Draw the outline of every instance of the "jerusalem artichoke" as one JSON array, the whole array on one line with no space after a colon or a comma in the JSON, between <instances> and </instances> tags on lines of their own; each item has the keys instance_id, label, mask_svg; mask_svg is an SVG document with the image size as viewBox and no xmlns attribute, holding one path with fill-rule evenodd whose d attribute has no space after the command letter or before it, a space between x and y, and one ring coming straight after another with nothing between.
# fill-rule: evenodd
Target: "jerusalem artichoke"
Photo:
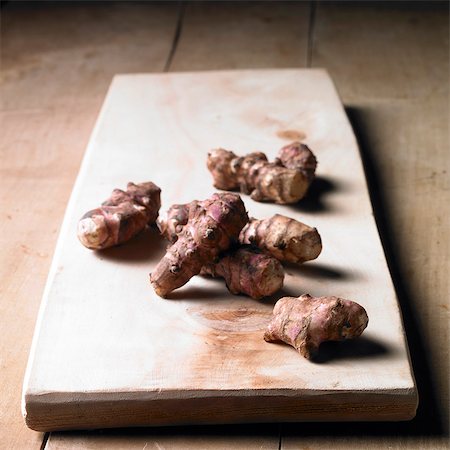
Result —
<instances>
[{"instance_id":1,"label":"jerusalem artichoke","mask_svg":"<svg viewBox=\"0 0 450 450\"><path fill-rule=\"evenodd\" d=\"M250 194L252 199L256 201L272 201L279 204L297 203L304 196L309 186L309 181L301 171L284 167L280 160L270 163L264 153L251 153L243 157L239 157L232 152L222 149L215 149L208 154L207 165L213 176L215 188L229 190L240 189L242 193Z\"/></svg>"},{"instance_id":2,"label":"jerusalem artichoke","mask_svg":"<svg viewBox=\"0 0 450 450\"><path fill-rule=\"evenodd\" d=\"M317 161L315 156L306 144L298 142L294 142L281 148L278 154L278 158L284 166L290 169L298 169L304 174L310 183L313 181L317 165Z\"/></svg>"},{"instance_id":3,"label":"jerusalem artichoke","mask_svg":"<svg viewBox=\"0 0 450 450\"><path fill-rule=\"evenodd\" d=\"M191 206L195 206L198 202L195 200L187 204L175 204L171 206L167 212L165 217L158 217L157 221L157 225L161 233L170 243L174 243L177 239L183 228L187 223L189 219L189 210Z\"/></svg>"},{"instance_id":4,"label":"jerusalem artichoke","mask_svg":"<svg viewBox=\"0 0 450 450\"><path fill-rule=\"evenodd\" d=\"M189 205L188 220L178 237L177 241L169 247L165 255L150 276L151 282L157 294L163 297L186 283L193 276L200 273L202 267L211 262L222 252L228 249L233 242L237 242L240 231L247 222L248 218L243 202L238 194L224 193L220 194L216 193L211 198L201 202L194 202Z\"/></svg>"},{"instance_id":5,"label":"jerusalem artichoke","mask_svg":"<svg viewBox=\"0 0 450 450\"><path fill-rule=\"evenodd\" d=\"M136 184L129 182L126 191L115 189L108 200L102 203L102 206L86 213L81 219L78 225L78 237L82 244L90 249L104 249L125 242L144 229L147 225L155 222L159 212L160 204L160 188L151 182Z\"/></svg>"},{"instance_id":6,"label":"jerusalem artichoke","mask_svg":"<svg viewBox=\"0 0 450 450\"><path fill-rule=\"evenodd\" d=\"M335 297L319 297L315 298L306 294L297 298L293 297L285 297L279 300L275 305L272 319L264 335L264 339L268 342L277 341L282 341L292 346L303 356L308 359L314 358L322 342L331 340L335 341L359 337L368 324L368 317L364 308L355 302Z\"/></svg>"},{"instance_id":7,"label":"jerusalem artichoke","mask_svg":"<svg viewBox=\"0 0 450 450\"><path fill-rule=\"evenodd\" d=\"M250 244L270 254L282 262L302 263L317 258L322 250L321 238L317 229L291 218L277 214L270 218L261 220L251 218L241 231L239 238L240 244ZM159 217L157 223L162 234L171 242L175 242L179 233L187 222L189 204L185 205L173 205L167 212L166 217Z\"/></svg>"},{"instance_id":8,"label":"jerusalem artichoke","mask_svg":"<svg viewBox=\"0 0 450 450\"><path fill-rule=\"evenodd\" d=\"M265 251L283 262L287 262L300 263L314 259L318 257L322 249L321 238L316 228L312 228L305 224L296 220L282 215L277 214L272 217L267 219L259 220L251 218L248 224L242 229L239 239L242 244L252 244Z\"/></svg>"},{"instance_id":9,"label":"jerusalem artichoke","mask_svg":"<svg viewBox=\"0 0 450 450\"><path fill-rule=\"evenodd\" d=\"M279 204L295 203L305 196L307 190L313 179L317 163L315 156L307 146L297 141L282 148L274 162L270 163L264 153L258 152L251 153L243 157L239 157L232 152L220 148L211 151L208 155L207 166L213 176L215 188L229 190L239 190L246 194L250 194L252 199L258 201L272 201Z\"/></svg>"},{"instance_id":10,"label":"jerusalem artichoke","mask_svg":"<svg viewBox=\"0 0 450 450\"><path fill-rule=\"evenodd\" d=\"M260 299L273 294L283 287L284 273L281 263L275 258L261 252L257 249L248 247L241 247L233 250L230 250L220 257L218 261L205 265L200 273L204 274L224 278L229 291L233 294L244 294L256 299Z\"/></svg>"}]
</instances>

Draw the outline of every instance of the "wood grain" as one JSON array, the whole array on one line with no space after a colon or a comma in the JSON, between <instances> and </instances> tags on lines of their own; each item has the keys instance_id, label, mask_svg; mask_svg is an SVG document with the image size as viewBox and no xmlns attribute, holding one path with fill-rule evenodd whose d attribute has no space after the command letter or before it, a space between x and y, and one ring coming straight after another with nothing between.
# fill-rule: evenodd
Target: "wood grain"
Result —
<instances>
[{"instance_id":1,"label":"wood grain","mask_svg":"<svg viewBox=\"0 0 450 450\"><path fill-rule=\"evenodd\" d=\"M141 71L162 70L169 52L176 23L177 11L175 6L138 6L112 4L68 5L51 3L39 4L16 2L2 6L0 98L1 141L0 196L1 211L0 324L2 337L0 341L2 393L0 397L0 447L10 449L40 448L43 435L26 428L20 409L20 393L36 317L62 217L92 128L111 79L117 71Z\"/></svg>"},{"instance_id":2,"label":"wood grain","mask_svg":"<svg viewBox=\"0 0 450 450\"><path fill-rule=\"evenodd\" d=\"M103 449L107 450L124 449L153 449L158 450L162 449L179 450L227 450L231 448L255 450L277 450L279 446L279 425L267 424L261 426L245 424L247 425L222 426L151 428L137 429L105 430L94 432L87 431L81 432L64 432L52 433L45 450Z\"/></svg>"},{"instance_id":3,"label":"wood grain","mask_svg":"<svg viewBox=\"0 0 450 450\"><path fill-rule=\"evenodd\" d=\"M219 70L253 68L281 68L305 66L306 61L309 14L310 10L307 2L234 2L188 2L182 28L182 33L170 71Z\"/></svg>"},{"instance_id":4,"label":"wood grain","mask_svg":"<svg viewBox=\"0 0 450 450\"><path fill-rule=\"evenodd\" d=\"M406 420L414 416L417 402L398 307L373 218L355 139L333 86L324 70L283 70L116 76L93 134L66 213L43 301L24 388L24 410L29 427L40 430L126 426L309 420ZM270 318L273 302L260 302L230 295L223 284L198 277L167 299L158 298L148 284L148 275L163 253L165 245L150 233L133 244L97 254L86 249L76 240L76 224L85 211L94 207L93 198L105 198L113 186L123 186L127 180L152 180L162 188L163 207L204 197L214 191L205 164L207 150L219 144L232 149L261 149L273 158L284 141L278 132L288 129L301 130L320 161L319 176L334 188L325 199L283 207L244 199L251 217L269 217L279 211L318 227L325 247L318 261L303 269L288 267L284 291L291 294L336 295L357 300L367 309L371 322L364 339L332 351L323 364L314 364L296 354L290 347L266 344L261 335ZM328 280L329 272L338 273L338 279Z\"/></svg>"}]
</instances>

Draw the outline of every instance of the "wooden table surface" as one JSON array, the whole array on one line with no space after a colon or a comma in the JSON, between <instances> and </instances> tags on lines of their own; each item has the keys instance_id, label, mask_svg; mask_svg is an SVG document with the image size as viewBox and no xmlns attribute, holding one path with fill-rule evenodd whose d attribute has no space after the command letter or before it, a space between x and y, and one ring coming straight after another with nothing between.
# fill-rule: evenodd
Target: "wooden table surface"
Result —
<instances>
[{"instance_id":1,"label":"wooden table surface","mask_svg":"<svg viewBox=\"0 0 450 450\"><path fill-rule=\"evenodd\" d=\"M197 449L258 448L277 449L374 448L448 448L449 418L448 350L450 225L449 170L448 3L330 3L326 2L252 3L87 3L27 3L11 1L1 5L1 187L0 346L1 350L0 449L91 449L132 448ZM418 415L412 422L360 424L282 424L140 429L42 434L26 429L20 411L21 386L39 305L63 215L91 130L113 75L119 73L286 67L326 67L334 79L360 143L375 213L402 310L420 397Z\"/></svg>"}]
</instances>

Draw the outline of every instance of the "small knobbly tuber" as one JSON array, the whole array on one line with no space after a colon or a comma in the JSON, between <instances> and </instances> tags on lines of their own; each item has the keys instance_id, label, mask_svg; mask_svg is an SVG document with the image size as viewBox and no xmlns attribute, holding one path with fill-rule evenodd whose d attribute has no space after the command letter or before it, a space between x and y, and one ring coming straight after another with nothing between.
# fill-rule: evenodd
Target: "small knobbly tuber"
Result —
<instances>
[{"instance_id":1,"label":"small knobbly tuber","mask_svg":"<svg viewBox=\"0 0 450 450\"><path fill-rule=\"evenodd\" d=\"M293 297L285 297L279 300L275 305L272 319L264 335L264 339L268 342L277 341L282 341L292 346L303 356L308 359L313 358L317 352L321 343L327 341L336 341L358 337L368 325L368 315L362 306L352 301L336 297L313 297L306 294L297 298Z\"/></svg>"},{"instance_id":2,"label":"small knobbly tuber","mask_svg":"<svg viewBox=\"0 0 450 450\"><path fill-rule=\"evenodd\" d=\"M252 199L258 201L270 201L280 204L288 204L295 203L304 197L313 179L317 163L314 156L307 146L298 142L294 142L288 146L283 147L274 162L269 162L265 154L260 152L256 152L240 157L231 151L219 148L211 151L208 155L207 166L213 176L215 188L226 190L239 190L243 193L250 194Z\"/></svg>"},{"instance_id":3,"label":"small knobbly tuber","mask_svg":"<svg viewBox=\"0 0 450 450\"><path fill-rule=\"evenodd\" d=\"M321 252L322 248L321 238L316 228L312 228L305 224L296 220L282 215L277 214L272 217L267 219L259 220L251 218L248 224L242 229L239 239L242 244L251 244L269 253L280 261L285 262L300 263L311 260L316 259Z\"/></svg>"},{"instance_id":4,"label":"small knobbly tuber","mask_svg":"<svg viewBox=\"0 0 450 450\"><path fill-rule=\"evenodd\" d=\"M315 156L308 146L299 142L294 142L281 148L278 154L278 158L284 166L290 169L296 169L301 171L311 183L315 176L315 172L317 165L317 161Z\"/></svg>"},{"instance_id":5,"label":"small knobbly tuber","mask_svg":"<svg viewBox=\"0 0 450 450\"><path fill-rule=\"evenodd\" d=\"M108 200L102 203L100 207L86 213L78 223L78 237L82 244L90 249L103 249L120 244L127 241L144 229L147 225L155 223L158 216L160 205L160 188L151 182L136 184L129 182L126 191L115 189Z\"/></svg>"},{"instance_id":6,"label":"small knobbly tuber","mask_svg":"<svg viewBox=\"0 0 450 450\"><path fill-rule=\"evenodd\" d=\"M273 294L283 287L284 273L281 263L275 258L269 255L263 253L257 249L248 247L240 247L236 249L230 250L220 257L218 261L205 265L202 269L201 274L224 278L228 289L233 294L244 294L249 296L254 299L260 299Z\"/></svg>"},{"instance_id":7,"label":"small knobbly tuber","mask_svg":"<svg viewBox=\"0 0 450 450\"><path fill-rule=\"evenodd\" d=\"M210 198L204 201L189 203L188 220L174 244L168 248L165 255L151 274L150 279L155 291L159 296L164 297L171 292L187 283L193 276L199 274L203 266L215 260L221 252L225 251L238 239L240 231L249 219L244 205L239 195L230 193L216 193Z\"/></svg>"},{"instance_id":8,"label":"small knobbly tuber","mask_svg":"<svg viewBox=\"0 0 450 450\"><path fill-rule=\"evenodd\" d=\"M286 204L295 203L304 197L309 185L307 178L298 170L284 167L280 161L270 163L264 153L257 152L249 154L243 157L239 157L232 152L222 149L214 149L208 155L207 165L214 178L214 186L219 189L228 190L239 190L243 193L249 194L254 201L270 201L280 204Z\"/></svg>"}]
</instances>

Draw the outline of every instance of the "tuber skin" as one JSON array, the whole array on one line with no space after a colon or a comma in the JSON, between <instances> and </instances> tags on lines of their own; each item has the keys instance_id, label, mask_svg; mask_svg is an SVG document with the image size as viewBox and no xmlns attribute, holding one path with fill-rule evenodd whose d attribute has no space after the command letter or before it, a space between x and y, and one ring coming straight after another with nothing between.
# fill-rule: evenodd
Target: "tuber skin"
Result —
<instances>
[{"instance_id":1,"label":"tuber skin","mask_svg":"<svg viewBox=\"0 0 450 450\"><path fill-rule=\"evenodd\" d=\"M290 169L298 169L303 173L310 183L312 182L315 176L315 172L317 165L317 161L315 156L308 146L299 142L294 142L281 148L278 154L278 158L284 166Z\"/></svg>"},{"instance_id":2,"label":"tuber skin","mask_svg":"<svg viewBox=\"0 0 450 450\"><path fill-rule=\"evenodd\" d=\"M171 292L187 283L193 276L199 274L203 266L215 260L220 253L228 249L233 243L237 242L240 231L249 219L244 205L239 195L230 193L217 193L205 201L189 203L188 220L184 226L175 243L167 249L166 255L164 256L150 276L150 280L158 296L164 297Z\"/></svg>"},{"instance_id":3,"label":"tuber skin","mask_svg":"<svg viewBox=\"0 0 450 450\"><path fill-rule=\"evenodd\" d=\"M147 225L155 223L161 206L160 197L160 188L152 182L136 184L129 182L126 191L115 189L108 200L102 203L100 207L86 213L78 223L78 238L85 247L96 250L103 249L124 243L144 229Z\"/></svg>"},{"instance_id":4,"label":"tuber skin","mask_svg":"<svg viewBox=\"0 0 450 450\"><path fill-rule=\"evenodd\" d=\"M243 193L249 194L254 201L268 201L280 204L289 204L298 202L305 195L310 183L306 176L300 170L285 167L278 158L273 164L268 161L266 155L260 152L251 153L243 157L239 157L231 151L219 148L211 151L208 155L207 166L213 176L215 188L226 190L239 190Z\"/></svg>"},{"instance_id":5,"label":"tuber skin","mask_svg":"<svg viewBox=\"0 0 450 450\"><path fill-rule=\"evenodd\" d=\"M241 247L233 250L230 250L220 257L217 262L205 265L202 269L201 274L224 278L228 289L233 294L244 294L252 298L257 300L275 293L283 286L284 276L284 272L281 263L275 258L269 255L263 253L257 249L248 247Z\"/></svg>"},{"instance_id":6,"label":"tuber skin","mask_svg":"<svg viewBox=\"0 0 450 450\"><path fill-rule=\"evenodd\" d=\"M254 152L240 158L231 151L219 148L208 153L207 166L213 176L215 188L226 190L239 190L243 193L250 194L252 199L256 201L270 201L280 204L288 204L295 203L304 197L310 185L314 178L317 161L313 153L306 145L299 142L294 142L280 149L278 156L273 163L269 162L265 154L260 152Z\"/></svg>"},{"instance_id":7,"label":"tuber skin","mask_svg":"<svg viewBox=\"0 0 450 450\"><path fill-rule=\"evenodd\" d=\"M187 204L175 204L171 206L167 212L165 217L158 217L157 221L157 225L161 234L172 244L178 239L178 235L182 232L183 228L187 223L189 219L189 210L191 206L195 206L198 202L195 200Z\"/></svg>"},{"instance_id":8,"label":"tuber skin","mask_svg":"<svg viewBox=\"0 0 450 450\"><path fill-rule=\"evenodd\" d=\"M302 263L317 258L321 252L322 248L321 238L317 229L291 218L277 214L270 218L261 220L251 218L241 231L239 241L242 245L250 244L268 253L282 262ZM190 203L185 205L173 205L167 212L166 217L159 217L157 223L162 235L173 243L187 222L188 211Z\"/></svg>"},{"instance_id":9,"label":"tuber skin","mask_svg":"<svg viewBox=\"0 0 450 450\"><path fill-rule=\"evenodd\" d=\"M328 297L314 297L307 294L297 297L285 297L279 300L275 305L272 319L264 335L266 342L282 341L292 346L303 356L308 359L312 359L317 353L321 343L327 341L338 341L358 337L368 325L368 315L362 306L352 301L332 296Z\"/></svg>"},{"instance_id":10,"label":"tuber skin","mask_svg":"<svg viewBox=\"0 0 450 450\"><path fill-rule=\"evenodd\" d=\"M251 244L267 252L282 262L302 263L317 258L321 252L322 248L321 238L316 228L312 228L305 224L296 220L282 215L277 214L272 217L267 219L259 220L251 218L248 224L242 229L239 239L242 244Z\"/></svg>"}]
</instances>

